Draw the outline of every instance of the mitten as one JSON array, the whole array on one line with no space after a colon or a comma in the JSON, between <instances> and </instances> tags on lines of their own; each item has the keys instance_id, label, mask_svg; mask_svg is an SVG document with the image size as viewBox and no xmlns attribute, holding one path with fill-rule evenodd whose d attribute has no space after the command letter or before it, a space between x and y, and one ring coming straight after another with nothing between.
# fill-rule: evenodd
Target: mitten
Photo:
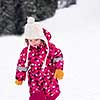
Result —
<instances>
[{"instance_id":1,"label":"mitten","mask_svg":"<svg viewBox=\"0 0 100 100\"><path fill-rule=\"evenodd\" d=\"M54 76L54 78L58 79L59 80L63 79L64 74L63 70L60 69L56 69Z\"/></svg>"},{"instance_id":2,"label":"mitten","mask_svg":"<svg viewBox=\"0 0 100 100\"><path fill-rule=\"evenodd\" d=\"M18 85L22 85L23 81L16 80L15 83Z\"/></svg>"}]
</instances>

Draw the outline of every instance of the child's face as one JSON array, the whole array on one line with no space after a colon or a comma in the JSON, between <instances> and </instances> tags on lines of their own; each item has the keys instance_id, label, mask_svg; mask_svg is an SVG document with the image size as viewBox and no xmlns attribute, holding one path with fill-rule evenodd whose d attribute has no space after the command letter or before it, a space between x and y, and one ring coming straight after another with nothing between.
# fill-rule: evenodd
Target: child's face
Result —
<instances>
[{"instance_id":1,"label":"child's face","mask_svg":"<svg viewBox=\"0 0 100 100\"><path fill-rule=\"evenodd\" d=\"M41 40L39 39L30 39L28 40L30 45L33 46L38 46L41 42Z\"/></svg>"}]
</instances>

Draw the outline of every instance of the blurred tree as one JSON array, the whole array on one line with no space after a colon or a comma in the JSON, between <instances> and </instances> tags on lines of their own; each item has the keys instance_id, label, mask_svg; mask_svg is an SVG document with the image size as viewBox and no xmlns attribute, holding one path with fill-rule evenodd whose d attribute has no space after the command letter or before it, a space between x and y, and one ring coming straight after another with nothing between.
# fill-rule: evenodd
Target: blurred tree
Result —
<instances>
[{"instance_id":1,"label":"blurred tree","mask_svg":"<svg viewBox=\"0 0 100 100\"><path fill-rule=\"evenodd\" d=\"M24 30L24 25L26 24L27 16L32 16L34 17L36 21L41 21L51 17L55 15L56 9L65 8L63 7L68 7L73 4L76 4L76 0L0 0L0 35L19 35L23 34Z\"/></svg>"},{"instance_id":2,"label":"blurred tree","mask_svg":"<svg viewBox=\"0 0 100 100\"><path fill-rule=\"evenodd\" d=\"M33 16L37 22L38 21L45 20L46 19L53 16L54 15L57 8L57 6L58 0L25 0L24 2L24 6L26 13L27 16Z\"/></svg>"},{"instance_id":3,"label":"blurred tree","mask_svg":"<svg viewBox=\"0 0 100 100\"><path fill-rule=\"evenodd\" d=\"M76 4L76 0L58 0L58 8L62 8L72 6L70 5Z\"/></svg>"}]
</instances>

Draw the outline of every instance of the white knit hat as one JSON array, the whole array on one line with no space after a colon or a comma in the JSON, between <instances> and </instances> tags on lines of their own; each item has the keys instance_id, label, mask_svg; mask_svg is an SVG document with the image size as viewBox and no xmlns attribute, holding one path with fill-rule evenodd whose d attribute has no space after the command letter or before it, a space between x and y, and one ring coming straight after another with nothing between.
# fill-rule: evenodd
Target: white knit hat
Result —
<instances>
[{"instance_id":1,"label":"white knit hat","mask_svg":"<svg viewBox=\"0 0 100 100\"><path fill-rule=\"evenodd\" d=\"M40 39L44 40L47 46L48 50L46 56L44 60L43 67L44 68L46 64L46 61L49 51L48 41L46 37L43 32L42 25L41 27L40 23L34 21L36 20L32 17L28 17L27 22L26 26L25 24L24 36L22 36L26 39ZM28 50L27 57L29 56L28 55L29 51ZM30 49L30 44L29 47ZM27 58L27 59L28 59L29 58ZM27 63L27 60L26 61Z\"/></svg>"},{"instance_id":2,"label":"white knit hat","mask_svg":"<svg viewBox=\"0 0 100 100\"><path fill-rule=\"evenodd\" d=\"M30 39L41 39L44 40L48 45L48 41L43 32L42 25L41 27L40 23L34 21L36 20L32 17L28 17L27 24L25 25L25 29L24 34L25 38Z\"/></svg>"}]
</instances>

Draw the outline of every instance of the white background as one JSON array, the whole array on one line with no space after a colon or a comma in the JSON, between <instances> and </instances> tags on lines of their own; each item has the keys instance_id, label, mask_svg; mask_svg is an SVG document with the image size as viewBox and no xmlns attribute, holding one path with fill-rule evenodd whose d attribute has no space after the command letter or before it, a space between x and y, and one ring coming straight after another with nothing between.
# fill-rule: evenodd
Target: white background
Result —
<instances>
[{"instance_id":1,"label":"white background","mask_svg":"<svg viewBox=\"0 0 100 100\"><path fill-rule=\"evenodd\" d=\"M63 80L59 81L60 86L61 90L61 93L57 100L100 100L100 10L99 12L100 6L100 0L78 0L76 5L74 5L68 8L57 10L55 16L40 23L47 29L47 30L51 32L52 36L52 40L51 41L55 43L57 47L58 47L62 50L64 57L65 64L64 65L64 71L65 75ZM24 46L24 43L22 37L12 36L6 36L0 38L0 99L5 100L28 100L29 96L29 89L27 83L27 78L26 80L23 84L22 86L16 86L14 82L15 82L15 78L16 66L19 55L21 51Z\"/></svg>"}]
</instances>

